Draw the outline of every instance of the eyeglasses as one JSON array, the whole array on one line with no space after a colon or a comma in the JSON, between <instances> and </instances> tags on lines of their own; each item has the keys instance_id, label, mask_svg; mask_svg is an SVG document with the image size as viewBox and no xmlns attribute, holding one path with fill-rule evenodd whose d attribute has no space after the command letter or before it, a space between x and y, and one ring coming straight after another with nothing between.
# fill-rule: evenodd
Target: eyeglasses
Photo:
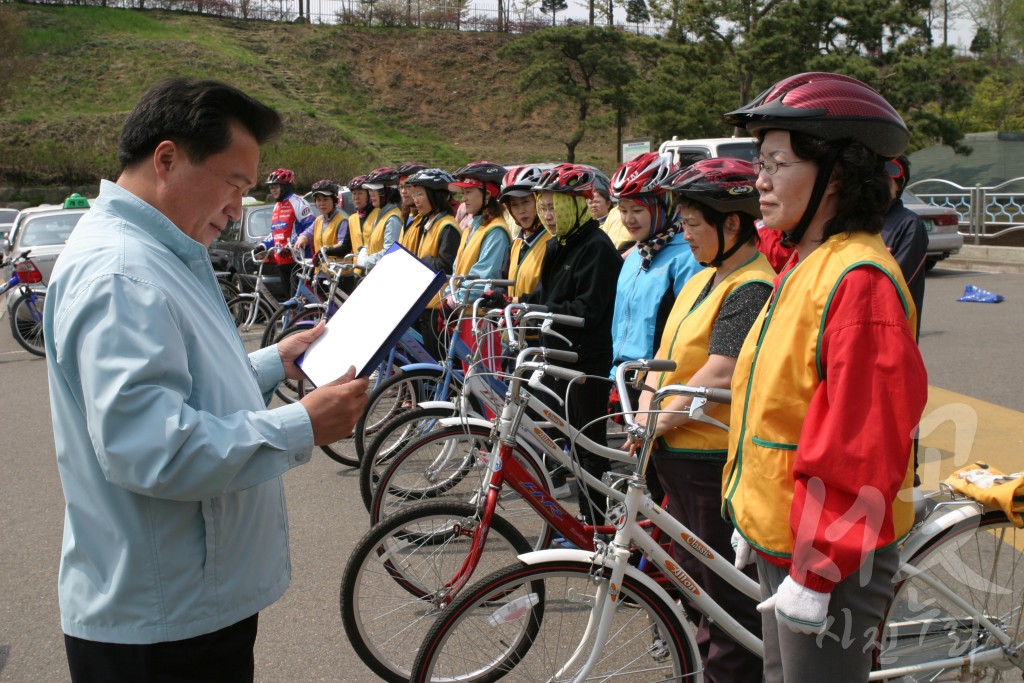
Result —
<instances>
[{"instance_id":1,"label":"eyeglasses","mask_svg":"<svg viewBox=\"0 0 1024 683\"><path fill-rule=\"evenodd\" d=\"M757 174L759 174L763 171L766 175L772 176L781 168L803 163L802 161L786 162L779 162L772 159L763 160L757 157L753 157L752 163Z\"/></svg>"}]
</instances>

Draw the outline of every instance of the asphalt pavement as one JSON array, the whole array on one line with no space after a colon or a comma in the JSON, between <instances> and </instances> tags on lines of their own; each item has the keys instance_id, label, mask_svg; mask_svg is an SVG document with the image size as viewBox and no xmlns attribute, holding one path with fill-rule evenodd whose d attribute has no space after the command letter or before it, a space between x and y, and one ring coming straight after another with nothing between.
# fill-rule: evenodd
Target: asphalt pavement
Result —
<instances>
[{"instance_id":1,"label":"asphalt pavement","mask_svg":"<svg viewBox=\"0 0 1024 683\"><path fill-rule=\"evenodd\" d=\"M945 271L940 266L928 277L921 340L932 390L922 429L922 454L934 480L956 465L981 457L1020 468L1024 403L1024 365L1019 358L1024 337L1024 275ZM56 598L56 580L63 521L63 498L55 464L44 361L22 351L10 337L6 320L0 322L0 373L7 398L0 419L3 465L0 474L0 681L58 683L68 680ZM317 453L311 463L285 474L290 517L293 576L291 588L280 601L262 613L256 651L257 680L265 683L319 681L359 682L376 680L349 648L337 616L340 575L352 547L367 528L368 519L358 496L356 473ZM957 303L968 283L1006 296L1002 304Z\"/></svg>"}]
</instances>

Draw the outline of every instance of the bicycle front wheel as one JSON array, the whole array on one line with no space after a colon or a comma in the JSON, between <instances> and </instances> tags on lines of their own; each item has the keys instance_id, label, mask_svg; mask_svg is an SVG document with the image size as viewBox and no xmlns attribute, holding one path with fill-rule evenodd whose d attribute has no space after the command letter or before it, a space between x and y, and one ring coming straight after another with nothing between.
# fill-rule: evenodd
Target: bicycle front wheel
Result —
<instances>
[{"instance_id":1,"label":"bicycle front wheel","mask_svg":"<svg viewBox=\"0 0 1024 683\"><path fill-rule=\"evenodd\" d=\"M415 408L420 401L427 400L442 377L442 370L439 368L412 372L398 371L371 391L365 412L356 425L353 438L357 458L361 460L365 456L366 448L373 439L389 422Z\"/></svg>"},{"instance_id":2,"label":"bicycle front wheel","mask_svg":"<svg viewBox=\"0 0 1024 683\"><path fill-rule=\"evenodd\" d=\"M887 669L1000 650L1001 646L974 616L953 601L944 593L946 589L965 601L1009 635L1016 649L1022 647L1022 603L1024 599L1024 530L1016 528L1002 512L990 512L957 524L934 538L910 559L909 564L933 578L942 588L934 588L919 576L908 576L899 583L881 631L877 668ZM989 663L972 661L947 669L903 677L900 681L1022 681L1022 670L1004 658Z\"/></svg>"},{"instance_id":3,"label":"bicycle front wheel","mask_svg":"<svg viewBox=\"0 0 1024 683\"><path fill-rule=\"evenodd\" d=\"M43 331L43 309L45 294L41 292L28 292L20 296L12 307L10 317L10 324L13 337L22 348L35 355L41 357L45 356L45 349Z\"/></svg>"},{"instance_id":4,"label":"bicycle front wheel","mask_svg":"<svg viewBox=\"0 0 1024 683\"><path fill-rule=\"evenodd\" d=\"M594 648L593 631L587 628L595 604L601 605L608 593L610 568L568 560L529 564L519 563L493 573L462 593L439 617L426 636L414 663L412 681L555 681L572 681L580 673L582 665ZM649 588L628 576L624 577L606 641L587 680L614 681L678 681L700 671L700 661L693 649L677 605L665 602ZM583 653L572 666L565 667L577 651Z\"/></svg>"},{"instance_id":5,"label":"bicycle front wheel","mask_svg":"<svg viewBox=\"0 0 1024 683\"><path fill-rule=\"evenodd\" d=\"M342 622L349 641L364 663L383 679L396 682L408 680L415 652L410 645L419 644L440 610L439 601L448 593L482 528L475 506L451 501L431 501L405 510L374 527L359 541L351 555L342 578L340 600ZM487 536L485 551L471 572L485 575L514 561L517 555L530 550L529 543L506 519L494 514Z\"/></svg>"},{"instance_id":6,"label":"bicycle front wheel","mask_svg":"<svg viewBox=\"0 0 1024 683\"><path fill-rule=\"evenodd\" d=\"M227 305L232 318L238 328L244 342L261 339L266 326L275 311L264 299L257 299L253 294L243 294L231 300Z\"/></svg>"}]
</instances>

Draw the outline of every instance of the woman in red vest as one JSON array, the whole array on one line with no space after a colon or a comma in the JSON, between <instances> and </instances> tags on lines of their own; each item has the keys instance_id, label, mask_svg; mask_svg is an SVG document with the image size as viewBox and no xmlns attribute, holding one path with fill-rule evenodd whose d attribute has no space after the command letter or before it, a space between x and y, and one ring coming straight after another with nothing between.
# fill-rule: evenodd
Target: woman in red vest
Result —
<instances>
[{"instance_id":1,"label":"woman in red vest","mask_svg":"<svg viewBox=\"0 0 1024 683\"><path fill-rule=\"evenodd\" d=\"M807 73L784 79L726 118L729 123L747 129L759 139L757 186L766 229L780 231L793 252L775 280L772 298L744 343L733 378L729 452L723 485L724 511L736 528L737 564L753 551L761 584L765 679L770 682L864 682L871 667L878 626L892 597L892 579L898 568L897 544L913 522L911 440L927 399L927 378L914 335L916 310L900 271L879 235L890 199L884 161L903 152L910 137L902 118L875 90L855 79L830 73Z\"/></svg>"}]
</instances>

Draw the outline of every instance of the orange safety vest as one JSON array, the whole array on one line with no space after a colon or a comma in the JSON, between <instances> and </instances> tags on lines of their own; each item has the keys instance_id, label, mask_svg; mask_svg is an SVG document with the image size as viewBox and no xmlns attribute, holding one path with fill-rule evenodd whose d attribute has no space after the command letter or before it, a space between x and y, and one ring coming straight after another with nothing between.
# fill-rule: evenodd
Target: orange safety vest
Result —
<instances>
[{"instance_id":1,"label":"orange safety vest","mask_svg":"<svg viewBox=\"0 0 1024 683\"><path fill-rule=\"evenodd\" d=\"M726 299L735 291L748 284L759 282L771 285L775 273L765 257L760 252L729 274L713 288L706 298L694 307L697 298L717 272L715 268L707 268L697 273L684 285L675 302L666 323L657 357L676 361L676 370L659 374L655 386L659 388L671 384L687 384L694 374L706 364L714 324ZM667 450L681 455L698 453L726 455L729 433L711 424L698 421L688 421L662 436L662 444ZM720 404L706 411L707 415L727 425L730 421L730 405Z\"/></svg>"},{"instance_id":2,"label":"orange safety vest","mask_svg":"<svg viewBox=\"0 0 1024 683\"><path fill-rule=\"evenodd\" d=\"M751 545L769 555L791 558L794 541L789 518L794 495L793 465L803 424L810 402L823 378L819 344L832 297L848 271L863 266L875 267L887 274L901 297L911 331L916 329L916 311L899 267L878 235L857 233L833 235L781 279L743 345L732 381L731 430L729 434L729 452L723 479L724 510ZM895 537L900 538L910 530L914 516L911 496L901 494L891 503ZM913 483L913 457L909 457L903 487L908 493Z\"/></svg>"}]
</instances>

